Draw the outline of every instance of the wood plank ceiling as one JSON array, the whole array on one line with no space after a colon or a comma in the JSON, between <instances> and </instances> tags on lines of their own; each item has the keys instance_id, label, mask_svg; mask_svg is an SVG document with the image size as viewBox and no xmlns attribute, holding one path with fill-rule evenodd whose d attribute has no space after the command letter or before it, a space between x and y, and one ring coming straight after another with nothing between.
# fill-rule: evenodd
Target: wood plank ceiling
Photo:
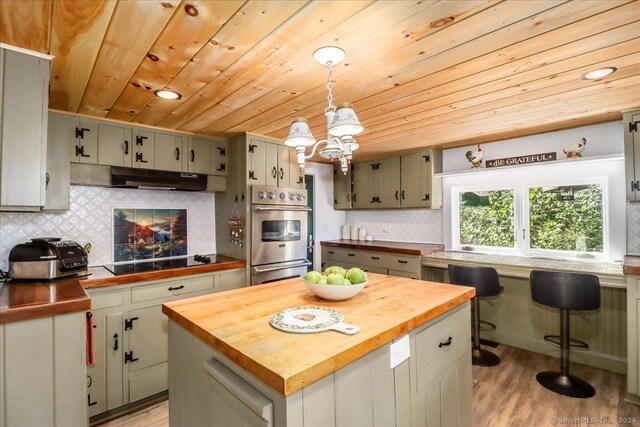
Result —
<instances>
[{"instance_id":1,"label":"wood plank ceiling","mask_svg":"<svg viewBox=\"0 0 640 427\"><path fill-rule=\"evenodd\" d=\"M162 1L62 0L0 1L0 41L54 55L51 79L50 108L226 138L243 131L284 139L293 116L306 116L317 139L325 134L326 69L313 61L312 54L319 47L336 44L347 52L346 60L333 70L335 102L352 102L365 128L356 157L362 159L429 146L452 147L619 119L620 111L640 107L640 1L618 0L531 1L499 0L346 1L166 0ZM582 73L603 66L616 66L619 71L599 81L580 80ZM182 93L182 99L173 101L156 98L152 92L163 87Z\"/></svg>"}]
</instances>

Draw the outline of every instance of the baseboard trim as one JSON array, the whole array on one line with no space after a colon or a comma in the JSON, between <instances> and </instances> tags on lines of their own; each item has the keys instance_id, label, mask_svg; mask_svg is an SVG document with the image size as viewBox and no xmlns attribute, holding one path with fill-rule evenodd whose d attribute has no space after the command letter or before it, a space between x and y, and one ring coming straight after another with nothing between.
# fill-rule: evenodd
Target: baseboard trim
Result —
<instances>
[{"instance_id":1,"label":"baseboard trim","mask_svg":"<svg viewBox=\"0 0 640 427\"><path fill-rule=\"evenodd\" d=\"M168 391L164 391L129 404L107 411L90 418L89 423L89 427L95 427L120 417L143 409L168 399Z\"/></svg>"},{"instance_id":2,"label":"baseboard trim","mask_svg":"<svg viewBox=\"0 0 640 427\"><path fill-rule=\"evenodd\" d=\"M558 358L560 358L560 348L544 341L533 340L495 331L489 332L481 332L482 338L491 340L499 343ZM571 362L574 362L621 374L627 374L627 361L625 358L599 353L576 349L571 349Z\"/></svg>"}]
</instances>

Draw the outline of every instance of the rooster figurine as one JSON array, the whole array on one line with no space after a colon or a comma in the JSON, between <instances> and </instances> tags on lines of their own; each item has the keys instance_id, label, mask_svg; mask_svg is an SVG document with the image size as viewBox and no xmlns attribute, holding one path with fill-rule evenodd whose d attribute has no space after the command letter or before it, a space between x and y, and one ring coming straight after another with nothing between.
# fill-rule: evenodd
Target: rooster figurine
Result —
<instances>
[{"instance_id":1,"label":"rooster figurine","mask_svg":"<svg viewBox=\"0 0 640 427\"><path fill-rule=\"evenodd\" d=\"M466 153L466 157L468 160L472 165L471 169L474 169L481 168L484 155L484 154L480 145L477 145L477 151L473 152L471 151L467 151Z\"/></svg>"},{"instance_id":2,"label":"rooster figurine","mask_svg":"<svg viewBox=\"0 0 640 427\"><path fill-rule=\"evenodd\" d=\"M570 159L571 158L581 158L587 142L585 138L581 138L578 142L575 143L564 149L563 148L563 152L566 158Z\"/></svg>"}]
</instances>

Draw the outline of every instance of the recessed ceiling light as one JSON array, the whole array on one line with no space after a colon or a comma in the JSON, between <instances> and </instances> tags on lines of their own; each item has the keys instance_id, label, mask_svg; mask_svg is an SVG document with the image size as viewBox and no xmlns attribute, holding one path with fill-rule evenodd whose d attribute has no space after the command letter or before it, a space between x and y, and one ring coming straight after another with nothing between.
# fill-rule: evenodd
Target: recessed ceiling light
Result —
<instances>
[{"instance_id":1,"label":"recessed ceiling light","mask_svg":"<svg viewBox=\"0 0 640 427\"><path fill-rule=\"evenodd\" d=\"M154 93L156 96L161 98L171 100L175 100L179 99L183 96L182 95L176 92L168 90L156 90Z\"/></svg>"},{"instance_id":2,"label":"recessed ceiling light","mask_svg":"<svg viewBox=\"0 0 640 427\"><path fill-rule=\"evenodd\" d=\"M607 76L615 72L618 69L615 67L605 67L602 68L591 70L583 74L581 78L584 80L599 80L606 76Z\"/></svg>"}]
</instances>

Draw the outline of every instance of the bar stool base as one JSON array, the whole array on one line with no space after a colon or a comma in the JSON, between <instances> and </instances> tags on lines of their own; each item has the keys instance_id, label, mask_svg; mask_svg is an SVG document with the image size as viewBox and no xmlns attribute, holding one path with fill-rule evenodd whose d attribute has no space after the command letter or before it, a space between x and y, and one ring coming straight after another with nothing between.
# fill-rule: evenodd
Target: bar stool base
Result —
<instances>
[{"instance_id":1,"label":"bar stool base","mask_svg":"<svg viewBox=\"0 0 640 427\"><path fill-rule=\"evenodd\" d=\"M500 358L495 354L483 349L479 348L472 348L472 364L476 366L482 366L486 367L495 366L500 364Z\"/></svg>"},{"instance_id":2,"label":"bar stool base","mask_svg":"<svg viewBox=\"0 0 640 427\"><path fill-rule=\"evenodd\" d=\"M545 372L537 373L536 379L541 385L550 390L561 395L578 398L588 398L595 395L595 389L587 382L571 375L564 375L559 372L554 372L549 371Z\"/></svg>"}]
</instances>

